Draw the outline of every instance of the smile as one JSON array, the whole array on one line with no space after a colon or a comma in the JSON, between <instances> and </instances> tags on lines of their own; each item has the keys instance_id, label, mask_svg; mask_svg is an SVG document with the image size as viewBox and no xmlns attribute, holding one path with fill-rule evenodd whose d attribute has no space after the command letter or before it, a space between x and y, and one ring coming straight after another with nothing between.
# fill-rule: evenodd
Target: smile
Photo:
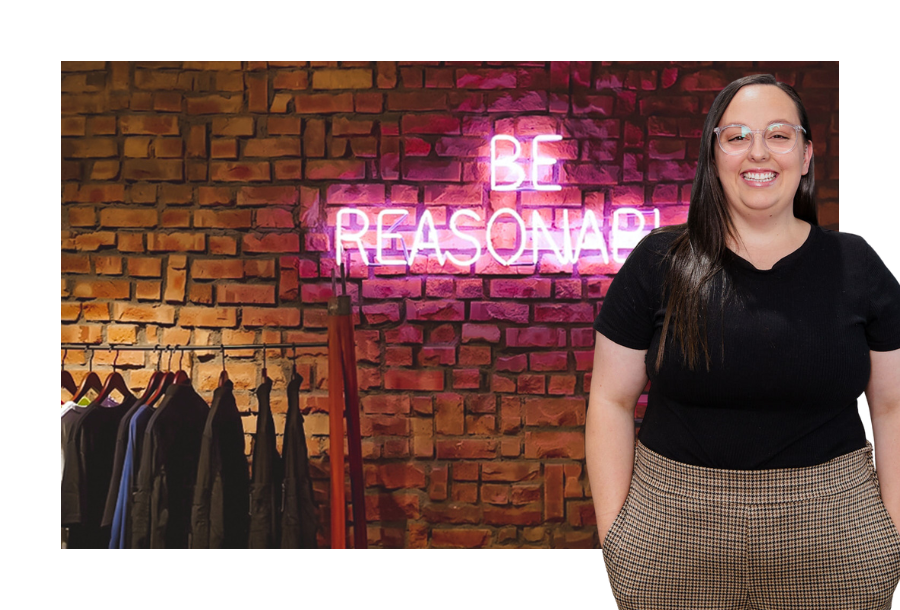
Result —
<instances>
[{"instance_id":1,"label":"smile","mask_svg":"<svg viewBox=\"0 0 900 610\"><path fill-rule=\"evenodd\" d=\"M765 183L773 181L777 175L775 172L746 172L741 175L745 180L758 183Z\"/></svg>"}]
</instances>

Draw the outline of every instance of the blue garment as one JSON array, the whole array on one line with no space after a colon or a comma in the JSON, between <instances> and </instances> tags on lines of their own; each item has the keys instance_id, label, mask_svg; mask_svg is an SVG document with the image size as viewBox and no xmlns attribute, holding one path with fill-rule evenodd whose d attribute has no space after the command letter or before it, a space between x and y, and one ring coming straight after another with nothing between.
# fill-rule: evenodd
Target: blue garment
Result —
<instances>
[{"instance_id":1,"label":"blue garment","mask_svg":"<svg viewBox=\"0 0 900 610\"><path fill-rule=\"evenodd\" d=\"M131 548L127 541L126 531L130 524L128 518L132 503L131 499L135 486L135 474L137 470L137 463L140 459L140 447L147 424L154 411L150 406L141 404L129 423L128 441L112 526L109 549Z\"/></svg>"}]
</instances>

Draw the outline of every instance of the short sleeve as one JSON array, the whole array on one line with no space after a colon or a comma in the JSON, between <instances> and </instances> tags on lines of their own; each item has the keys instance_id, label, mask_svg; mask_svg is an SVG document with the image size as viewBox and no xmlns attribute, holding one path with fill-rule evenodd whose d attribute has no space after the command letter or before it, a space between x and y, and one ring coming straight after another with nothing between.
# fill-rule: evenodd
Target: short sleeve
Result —
<instances>
[{"instance_id":1,"label":"short sleeve","mask_svg":"<svg viewBox=\"0 0 900 610\"><path fill-rule=\"evenodd\" d=\"M650 347L655 325L655 314L661 300L663 273L659 265L666 248L660 243L662 235L652 235L640 242L628 257L611 284L602 302L600 311L594 322L593 328L617 344L633 349L644 350Z\"/></svg>"},{"instance_id":2,"label":"short sleeve","mask_svg":"<svg viewBox=\"0 0 900 610\"><path fill-rule=\"evenodd\" d=\"M865 330L867 342L872 351L889 351L900 349L900 284L891 272L872 248L866 243L867 268L868 310Z\"/></svg>"}]
</instances>

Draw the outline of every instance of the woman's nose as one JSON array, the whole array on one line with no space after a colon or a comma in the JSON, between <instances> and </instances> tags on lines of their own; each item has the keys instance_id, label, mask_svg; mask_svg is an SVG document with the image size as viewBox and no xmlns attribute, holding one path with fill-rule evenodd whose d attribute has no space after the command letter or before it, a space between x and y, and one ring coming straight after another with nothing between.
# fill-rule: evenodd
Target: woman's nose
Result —
<instances>
[{"instance_id":1,"label":"woman's nose","mask_svg":"<svg viewBox=\"0 0 900 610\"><path fill-rule=\"evenodd\" d=\"M766 159L769 155L769 151L764 142L764 137L760 134L754 134L749 151L749 158L756 160L761 159Z\"/></svg>"}]
</instances>

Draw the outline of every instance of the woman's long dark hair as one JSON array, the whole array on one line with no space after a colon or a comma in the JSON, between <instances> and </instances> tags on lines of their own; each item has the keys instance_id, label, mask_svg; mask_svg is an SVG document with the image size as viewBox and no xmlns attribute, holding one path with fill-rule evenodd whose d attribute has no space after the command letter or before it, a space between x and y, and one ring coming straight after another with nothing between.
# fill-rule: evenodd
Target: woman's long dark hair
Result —
<instances>
[{"instance_id":1,"label":"woman's long dark hair","mask_svg":"<svg viewBox=\"0 0 900 610\"><path fill-rule=\"evenodd\" d=\"M687 224L664 228L657 231L679 231L679 236L673 240L666 256L669 267L666 274L664 293L669 296L655 364L657 372L662 364L667 338L679 345L684 362L693 371L703 353L709 371L710 359L705 322L710 300L717 291L724 300L725 290L723 262L727 252L726 237L735 238L733 222L717 172L715 161L716 136L714 130L731 101L741 88L750 85L772 85L784 91L795 103L805 135L804 143L811 145L811 131L807 114L797 93L792 87L767 74L757 74L736 80L725 87L714 100L704 123L697 169L691 193ZM817 225L813 158L807 174L802 176L793 201L793 212L795 217ZM716 283L721 283L721 290L713 290ZM721 282L712 281L719 276Z\"/></svg>"}]
</instances>

